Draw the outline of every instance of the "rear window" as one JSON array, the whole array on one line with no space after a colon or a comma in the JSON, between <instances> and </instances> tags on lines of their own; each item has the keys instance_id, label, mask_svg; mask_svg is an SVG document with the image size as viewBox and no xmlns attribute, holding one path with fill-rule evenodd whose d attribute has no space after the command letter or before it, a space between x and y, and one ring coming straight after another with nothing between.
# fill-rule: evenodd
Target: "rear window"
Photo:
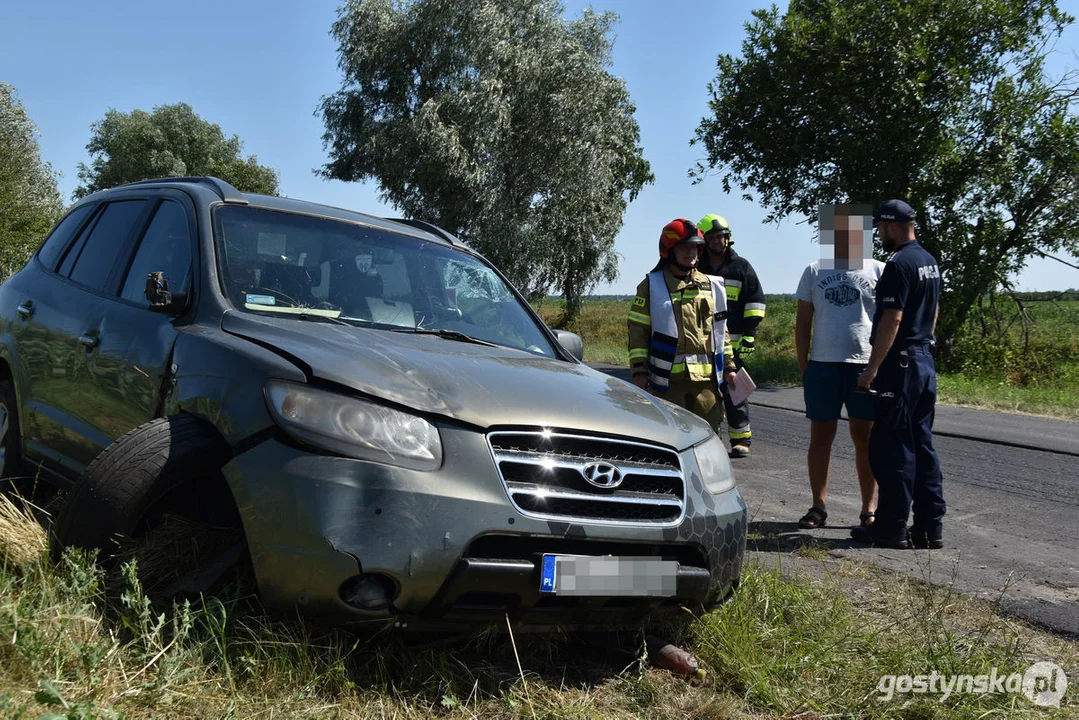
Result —
<instances>
[{"instance_id":1,"label":"rear window","mask_svg":"<svg viewBox=\"0 0 1079 720\"><path fill-rule=\"evenodd\" d=\"M69 213L55 228L42 245L38 252L38 258L49 270L55 270L57 262L61 253L80 228L84 222L97 205L88 204L77 208Z\"/></svg>"}]
</instances>

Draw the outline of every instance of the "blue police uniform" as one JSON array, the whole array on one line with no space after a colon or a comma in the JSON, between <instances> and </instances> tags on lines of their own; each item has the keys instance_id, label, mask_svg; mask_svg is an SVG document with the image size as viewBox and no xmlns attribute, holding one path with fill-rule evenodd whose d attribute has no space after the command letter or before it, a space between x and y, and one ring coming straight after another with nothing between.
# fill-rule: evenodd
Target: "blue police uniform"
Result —
<instances>
[{"instance_id":1,"label":"blue police uniform","mask_svg":"<svg viewBox=\"0 0 1079 720\"><path fill-rule=\"evenodd\" d=\"M914 239L900 246L888 260L876 288L876 302L871 338L874 343L881 316L886 309L900 309L903 314L896 339L878 371L873 386L877 392L875 418L869 449L869 460L878 485L878 503L873 534L882 538L907 538L906 522L913 504L912 540L917 537L940 540L945 506L939 460L932 441L937 384L932 346L934 324L941 291L941 277L937 260Z\"/></svg>"}]
</instances>

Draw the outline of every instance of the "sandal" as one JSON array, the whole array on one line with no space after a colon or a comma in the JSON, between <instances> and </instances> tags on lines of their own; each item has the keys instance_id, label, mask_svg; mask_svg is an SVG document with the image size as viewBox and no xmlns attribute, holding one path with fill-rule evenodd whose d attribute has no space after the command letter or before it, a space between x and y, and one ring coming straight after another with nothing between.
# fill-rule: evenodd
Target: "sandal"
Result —
<instances>
[{"instance_id":1,"label":"sandal","mask_svg":"<svg viewBox=\"0 0 1079 720\"><path fill-rule=\"evenodd\" d=\"M862 527L868 528L872 527L875 521L875 511L866 511L859 514L861 528Z\"/></svg>"},{"instance_id":2,"label":"sandal","mask_svg":"<svg viewBox=\"0 0 1079 720\"><path fill-rule=\"evenodd\" d=\"M805 529L814 529L826 526L827 512L822 508L814 506L797 522L799 527Z\"/></svg>"}]
</instances>

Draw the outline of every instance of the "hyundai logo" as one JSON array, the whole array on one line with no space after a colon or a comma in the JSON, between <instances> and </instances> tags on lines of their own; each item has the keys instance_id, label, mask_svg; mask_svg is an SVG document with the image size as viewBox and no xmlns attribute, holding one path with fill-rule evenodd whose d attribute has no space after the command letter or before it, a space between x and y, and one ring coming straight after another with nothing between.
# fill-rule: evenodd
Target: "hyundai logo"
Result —
<instances>
[{"instance_id":1,"label":"hyundai logo","mask_svg":"<svg viewBox=\"0 0 1079 720\"><path fill-rule=\"evenodd\" d=\"M596 487L605 489L609 489L617 487L621 484L623 478L620 469L608 463L591 463L581 468L581 473L587 482Z\"/></svg>"}]
</instances>

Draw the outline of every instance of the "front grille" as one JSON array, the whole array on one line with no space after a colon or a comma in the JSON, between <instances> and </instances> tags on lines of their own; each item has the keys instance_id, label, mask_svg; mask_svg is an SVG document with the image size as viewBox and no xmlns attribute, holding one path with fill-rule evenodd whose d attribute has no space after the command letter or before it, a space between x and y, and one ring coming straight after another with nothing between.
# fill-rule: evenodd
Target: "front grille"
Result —
<instances>
[{"instance_id":1,"label":"front grille","mask_svg":"<svg viewBox=\"0 0 1079 720\"><path fill-rule=\"evenodd\" d=\"M631 441L547 431L497 431L489 434L487 438L504 486L513 505L524 515L541 519L623 525L669 526L681 522L685 508L685 486L678 454L662 447ZM599 477L591 483L585 476L590 473ZM617 482L611 482L611 476L617 476Z\"/></svg>"}]
</instances>

